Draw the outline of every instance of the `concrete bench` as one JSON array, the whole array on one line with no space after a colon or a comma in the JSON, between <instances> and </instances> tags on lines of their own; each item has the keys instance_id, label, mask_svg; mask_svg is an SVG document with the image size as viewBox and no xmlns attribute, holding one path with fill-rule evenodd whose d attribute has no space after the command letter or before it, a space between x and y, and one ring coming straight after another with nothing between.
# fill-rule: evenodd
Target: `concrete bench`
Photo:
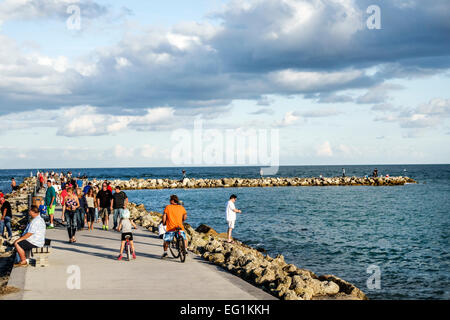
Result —
<instances>
[{"instance_id":1,"label":"concrete bench","mask_svg":"<svg viewBox=\"0 0 450 320\"><path fill-rule=\"evenodd\" d=\"M45 243L43 247L39 248L34 248L26 252L27 256L30 260L30 264L36 267L41 266L39 267L44 267L49 266L48 259L48 257L50 253L50 248L51 240L49 239L45 239Z\"/></svg>"}]
</instances>

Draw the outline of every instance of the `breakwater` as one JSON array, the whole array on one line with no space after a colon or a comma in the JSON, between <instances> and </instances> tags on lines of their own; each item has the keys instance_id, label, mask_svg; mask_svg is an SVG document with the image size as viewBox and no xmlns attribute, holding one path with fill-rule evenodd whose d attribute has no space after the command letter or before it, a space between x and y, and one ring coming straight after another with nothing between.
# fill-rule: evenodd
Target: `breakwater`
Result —
<instances>
[{"instance_id":1,"label":"breakwater","mask_svg":"<svg viewBox=\"0 0 450 320\"><path fill-rule=\"evenodd\" d=\"M186 178L181 180L165 179L143 179L133 178L129 180L121 180L115 179L110 181L113 186L120 186L122 190L157 189L194 188L215 188L238 187L275 187L298 186L390 186L403 185L409 183L416 183L416 181L408 177L396 176L398 177L314 177L310 178L296 177L277 177L253 178L254 179L245 178L200 179Z\"/></svg>"},{"instance_id":2,"label":"breakwater","mask_svg":"<svg viewBox=\"0 0 450 320\"><path fill-rule=\"evenodd\" d=\"M366 295L351 283L332 275L325 275L317 276L314 272L286 263L282 254L275 257L263 254L263 249L255 249L239 241L232 243L225 242L226 234L219 234L213 229L205 225L200 225L196 230L188 224L184 224L188 240L188 250L240 277L250 283L283 300L314 300L323 299L346 300L367 300ZM137 205L131 202L128 208L135 223L155 233L162 219L162 214L154 211L147 211L144 205Z\"/></svg>"},{"instance_id":3,"label":"breakwater","mask_svg":"<svg viewBox=\"0 0 450 320\"><path fill-rule=\"evenodd\" d=\"M10 273L13 267L15 250L13 243L20 237L21 232L25 227L28 221L27 217L28 215L28 196L33 190L36 183L36 178L26 178L23 183L19 185L19 189L15 192L4 196L6 200L10 202L12 211L11 228L12 226L12 238L8 239L0 235L0 295L13 292L17 288L9 288L6 286L8 282Z\"/></svg>"}]
</instances>

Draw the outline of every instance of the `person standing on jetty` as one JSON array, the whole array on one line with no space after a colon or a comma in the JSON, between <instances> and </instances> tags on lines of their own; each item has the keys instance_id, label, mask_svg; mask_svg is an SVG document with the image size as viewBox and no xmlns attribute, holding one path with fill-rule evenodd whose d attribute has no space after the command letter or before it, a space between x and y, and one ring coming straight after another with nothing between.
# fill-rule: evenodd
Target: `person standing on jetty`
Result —
<instances>
[{"instance_id":1,"label":"person standing on jetty","mask_svg":"<svg viewBox=\"0 0 450 320\"><path fill-rule=\"evenodd\" d=\"M164 212L162 219L162 224L166 226L166 232L163 237L163 246L164 252L160 259L167 257L167 253L169 242L173 240L177 228L181 228L180 235L184 238L185 242L186 253L187 255L187 240L183 223L187 218L187 213L184 207L178 203L181 203L176 195L170 195L170 204L165 207Z\"/></svg>"},{"instance_id":2,"label":"person standing on jetty","mask_svg":"<svg viewBox=\"0 0 450 320\"><path fill-rule=\"evenodd\" d=\"M88 230L92 231L94 226L95 218L95 196L93 188L90 188L85 197L87 206L87 213L86 211Z\"/></svg>"},{"instance_id":3,"label":"person standing on jetty","mask_svg":"<svg viewBox=\"0 0 450 320\"><path fill-rule=\"evenodd\" d=\"M229 243L233 243L232 236L232 230L234 229L235 225L236 217L236 213L242 213L242 211L235 208L235 201L237 200L237 196L233 194L230 197L230 199L227 204L226 211L226 217L228 225L228 228L227 233L228 237L227 242Z\"/></svg>"},{"instance_id":4,"label":"person standing on jetty","mask_svg":"<svg viewBox=\"0 0 450 320\"><path fill-rule=\"evenodd\" d=\"M345 168L342 168L342 177L346 177Z\"/></svg>"},{"instance_id":5,"label":"person standing on jetty","mask_svg":"<svg viewBox=\"0 0 450 320\"><path fill-rule=\"evenodd\" d=\"M67 190L68 194L65 198L63 205L63 221L65 216L67 221L67 226L69 238L69 242L72 243L76 242L75 236L77 229L77 216L76 211L80 205L78 198L71 186Z\"/></svg>"},{"instance_id":6,"label":"person standing on jetty","mask_svg":"<svg viewBox=\"0 0 450 320\"><path fill-rule=\"evenodd\" d=\"M47 213L49 216L50 220L50 224L48 227L49 229L53 229L54 227L53 223L54 215L56 204L56 192L53 186L52 185L52 181L49 179L47 182L47 186L48 186L45 197L45 205L47 208Z\"/></svg>"},{"instance_id":7,"label":"person standing on jetty","mask_svg":"<svg viewBox=\"0 0 450 320\"><path fill-rule=\"evenodd\" d=\"M99 191L97 195L97 200L99 211L99 213L103 221L103 224L102 229L107 231L108 230L109 222L109 216L111 213L111 202L113 198L113 196L110 190L108 190L108 186L106 182L103 182L102 186L102 190Z\"/></svg>"},{"instance_id":8,"label":"person standing on jetty","mask_svg":"<svg viewBox=\"0 0 450 320\"><path fill-rule=\"evenodd\" d=\"M118 221L122 215L128 204L128 198L125 192L121 191L120 186L116 186L115 189L115 193L113 194L113 198L111 207L113 210L113 224L114 222L113 230L117 231L116 230L118 225Z\"/></svg>"},{"instance_id":9,"label":"person standing on jetty","mask_svg":"<svg viewBox=\"0 0 450 320\"><path fill-rule=\"evenodd\" d=\"M14 177L12 177L11 180L11 188L13 192L18 190L19 188L17 185L17 184Z\"/></svg>"}]
</instances>

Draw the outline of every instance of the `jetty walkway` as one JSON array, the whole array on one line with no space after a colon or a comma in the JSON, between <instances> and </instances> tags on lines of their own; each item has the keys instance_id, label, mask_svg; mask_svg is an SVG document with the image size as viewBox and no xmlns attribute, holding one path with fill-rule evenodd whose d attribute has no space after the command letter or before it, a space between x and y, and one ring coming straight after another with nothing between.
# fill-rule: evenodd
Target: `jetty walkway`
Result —
<instances>
[{"instance_id":1,"label":"jetty walkway","mask_svg":"<svg viewBox=\"0 0 450 320\"><path fill-rule=\"evenodd\" d=\"M121 262L116 260L120 244L120 233L113 231L103 231L98 223L92 231L80 231L76 233L77 242L72 244L68 242L67 229L61 226L46 231L46 238L52 240L48 267L15 267L11 273L8 286L19 288L18 292L0 297L0 300L23 299L23 300L36 299L52 300L57 299L71 300L86 299L90 300L103 299L121 300L126 299L187 300L274 300L273 296L205 260L190 252L185 263L171 257L161 260L162 248L162 240L149 231L140 227L133 231L137 259L128 261L124 258ZM61 208L56 208L55 218L61 219Z\"/></svg>"}]
</instances>

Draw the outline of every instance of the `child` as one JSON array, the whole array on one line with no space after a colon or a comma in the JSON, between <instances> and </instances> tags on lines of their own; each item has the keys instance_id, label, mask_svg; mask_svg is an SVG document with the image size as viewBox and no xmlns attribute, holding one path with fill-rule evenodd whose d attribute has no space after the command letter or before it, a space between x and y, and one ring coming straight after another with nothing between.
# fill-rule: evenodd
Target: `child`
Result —
<instances>
[{"instance_id":1,"label":"child","mask_svg":"<svg viewBox=\"0 0 450 320\"><path fill-rule=\"evenodd\" d=\"M36 204L37 204L40 215L44 220L45 221L49 220L49 216L47 214L47 208L44 203L44 201L38 200L37 199Z\"/></svg>"},{"instance_id":2,"label":"child","mask_svg":"<svg viewBox=\"0 0 450 320\"><path fill-rule=\"evenodd\" d=\"M130 239L130 246L132 253L133 260L134 259L136 259L135 250L133 240L133 236L131 230L132 230L132 226L136 229L138 228L137 227L133 221L129 219L130 215L129 211L128 210L124 210L121 216L121 219L117 230L120 231L122 230L121 241L120 253L118 258L117 259L118 261L122 260L123 256L123 252L125 244L126 238L124 238L128 235L130 236L129 241Z\"/></svg>"}]
</instances>

